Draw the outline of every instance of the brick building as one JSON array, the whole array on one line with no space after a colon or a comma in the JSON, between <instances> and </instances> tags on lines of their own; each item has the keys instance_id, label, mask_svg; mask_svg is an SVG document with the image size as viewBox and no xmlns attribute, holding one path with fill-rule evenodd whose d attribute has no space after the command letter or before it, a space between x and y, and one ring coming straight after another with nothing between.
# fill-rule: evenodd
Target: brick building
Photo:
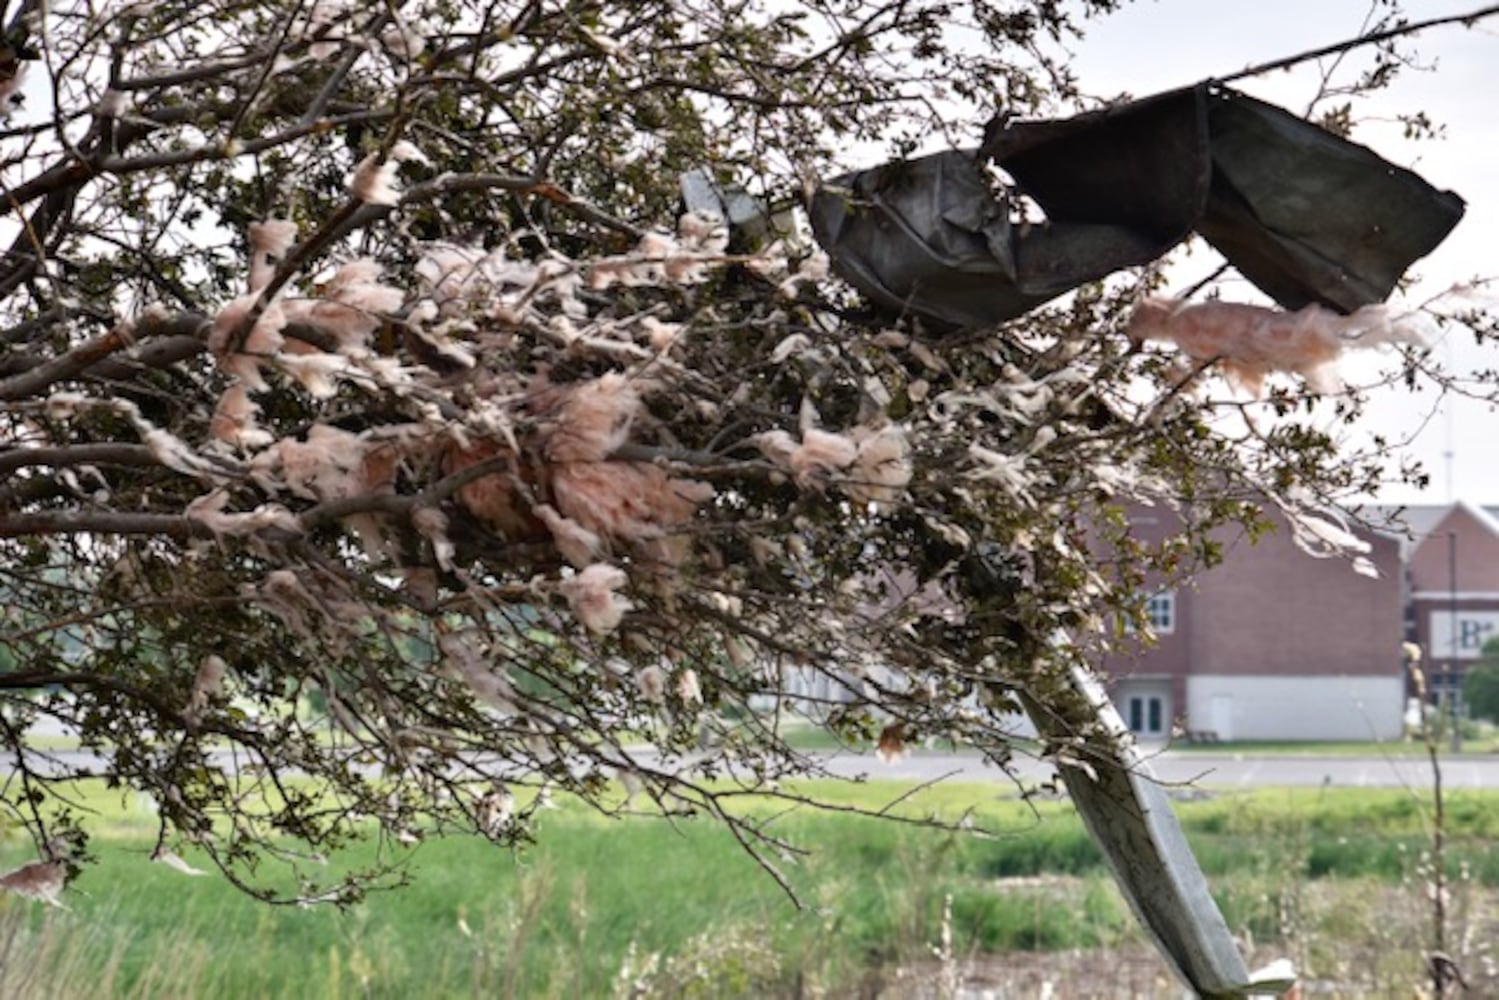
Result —
<instances>
[{"instance_id":1,"label":"brick building","mask_svg":"<svg viewBox=\"0 0 1499 1000\"><path fill-rule=\"evenodd\" d=\"M1345 559L1316 559L1297 549L1284 522L1254 545L1242 536L1224 535L1224 562L1184 586L1151 595L1148 610L1160 643L1137 654L1112 656L1102 665L1113 681L1113 698L1128 726L1146 738L1166 738L1174 725L1223 740L1362 740L1400 737L1407 689L1400 647L1405 636L1404 546L1398 537L1361 532L1379 576L1376 580L1354 572ZM1141 539L1159 538L1175 529L1174 517L1165 511L1139 509L1130 520Z\"/></svg>"},{"instance_id":2,"label":"brick building","mask_svg":"<svg viewBox=\"0 0 1499 1000\"><path fill-rule=\"evenodd\" d=\"M1433 699L1460 685L1461 670L1477 658L1484 642L1499 635L1499 510L1460 504L1370 511L1372 521L1391 516L1400 527L1387 533L1359 531L1379 578L1356 574L1346 559L1317 559L1297 548L1284 521L1253 545L1241 534L1223 535L1224 562L1186 584L1149 595L1147 610L1159 642L1151 648L1110 656L1101 664L1120 714L1133 731L1147 739L1165 739L1177 728L1227 741L1396 739L1402 735L1408 698L1415 693L1408 678L1401 645L1408 641L1420 644ZM808 711L842 698L842 685L810 670L788 678L788 691L807 700ZM1164 507L1132 509L1131 530L1144 542L1158 541L1179 530L1174 515ZM1017 717L1016 734L1034 732Z\"/></svg>"},{"instance_id":3,"label":"brick building","mask_svg":"<svg viewBox=\"0 0 1499 1000\"><path fill-rule=\"evenodd\" d=\"M1485 642L1499 636L1499 521L1495 511L1460 502L1448 507L1415 508L1406 513L1413 535L1406 567L1409 589L1407 636L1424 650L1424 666L1434 695L1444 695L1460 685L1463 669L1477 659Z\"/></svg>"}]
</instances>

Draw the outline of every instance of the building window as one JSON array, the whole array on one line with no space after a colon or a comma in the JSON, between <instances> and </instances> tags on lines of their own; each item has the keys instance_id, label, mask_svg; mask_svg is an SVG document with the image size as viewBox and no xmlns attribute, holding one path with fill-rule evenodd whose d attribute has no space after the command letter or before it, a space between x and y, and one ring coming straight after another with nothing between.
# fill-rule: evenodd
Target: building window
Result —
<instances>
[{"instance_id":1,"label":"building window","mask_svg":"<svg viewBox=\"0 0 1499 1000\"><path fill-rule=\"evenodd\" d=\"M1174 632L1175 620L1175 593L1169 590L1153 595L1147 599L1145 607L1146 620L1157 634L1169 634Z\"/></svg>"},{"instance_id":2,"label":"building window","mask_svg":"<svg viewBox=\"0 0 1499 1000\"><path fill-rule=\"evenodd\" d=\"M1175 590L1167 590L1153 594L1144 600L1144 620L1156 635L1171 634L1175 628ZM1136 631L1132 620L1126 617L1120 617L1121 627L1124 634L1132 634Z\"/></svg>"}]
</instances>

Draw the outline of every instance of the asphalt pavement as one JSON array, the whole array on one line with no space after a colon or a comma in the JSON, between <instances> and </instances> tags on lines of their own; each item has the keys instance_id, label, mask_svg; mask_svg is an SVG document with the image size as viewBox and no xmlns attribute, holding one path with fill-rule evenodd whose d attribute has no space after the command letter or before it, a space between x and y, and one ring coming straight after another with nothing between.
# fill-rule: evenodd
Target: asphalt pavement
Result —
<instances>
[{"instance_id":1,"label":"asphalt pavement","mask_svg":"<svg viewBox=\"0 0 1499 1000\"><path fill-rule=\"evenodd\" d=\"M1431 765L1424 757L1275 754L1251 755L1231 752L1158 750L1143 748L1148 770L1161 783L1184 790L1277 787L1351 787L1428 789L1434 784ZM977 754L916 751L892 762L882 761L873 754L844 751L808 752L830 772L838 776L920 781L944 780L1013 782ZM1473 753L1444 756L1440 762L1444 789L1499 789L1499 753ZM1013 766L1019 783L1032 787L1056 776L1056 763L1017 753ZM103 770L104 760L84 750L52 750L46 755L68 769ZM659 766L655 752L643 749L631 753L642 765ZM0 774L9 771L14 763L0 755Z\"/></svg>"},{"instance_id":2,"label":"asphalt pavement","mask_svg":"<svg viewBox=\"0 0 1499 1000\"><path fill-rule=\"evenodd\" d=\"M1316 787L1429 788L1434 784L1430 762L1422 757L1255 755L1201 751L1155 751L1145 748L1148 768L1156 779L1167 785L1211 789L1271 787ZM927 781L945 778L964 781L1003 780L999 771L971 753L929 753L917 751L888 764L869 754L829 753L822 758L830 771L843 776L865 775L870 778ZM1441 758L1443 789L1499 789L1499 754L1461 754ZM1048 780L1057 773L1054 762L1017 756L1015 766L1022 783L1038 783Z\"/></svg>"}]
</instances>

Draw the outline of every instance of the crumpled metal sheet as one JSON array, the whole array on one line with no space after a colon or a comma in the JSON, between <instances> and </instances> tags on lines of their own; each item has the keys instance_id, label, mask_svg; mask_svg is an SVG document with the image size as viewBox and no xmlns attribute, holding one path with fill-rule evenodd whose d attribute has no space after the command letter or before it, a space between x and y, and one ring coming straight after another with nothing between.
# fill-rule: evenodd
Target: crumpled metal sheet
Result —
<instances>
[{"instance_id":1,"label":"crumpled metal sheet","mask_svg":"<svg viewBox=\"0 0 1499 1000\"><path fill-rule=\"evenodd\" d=\"M681 175L680 184L683 206L688 211L705 217L723 220L735 231L743 232L750 240L764 240L775 228L775 221L765 206L739 185L720 185L706 168L697 167Z\"/></svg>"},{"instance_id":2,"label":"crumpled metal sheet","mask_svg":"<svg viewBox=\"0 0 1499 1000\"><path fill-rule=\"evenodd\" d=\"M940 328L983 327L1009 320L1088 281L1154 260L1195 230L1277 303L1291 310L1315 302L1345 313L1386 298L1407 268L1442 242L1464 213L1463 201L1373 153L1281 109L1218 85L1207 83L1068 119L991 123L982 147L889 164L839 178L817 190L809 207L815 235L838 273L874 301L895 311L916 313ZM1014 225L1010 200L1023 193L1045 212L1044 224ZM984 168L992 160L1015 180L1011 190L996 182Z\"/></svg>"},{"instance_id":3,"label":"crumpled metal sheet","mask_svg":"<svg viewBox=\"0 0 1499 1000\"><path fill-rule=\"evenodd\" d=\"M1046 706L1022 694L1021 699L1038 731L1072 749L1058 759L1059 769L1072 801L1105 858L1131 908L1181 980L1199 996L1211 1000L1245 1000L1250 997L1281 996L1295 980L1263 979L1247 970L1237 944L1213 898L1162 786L1155 780L1114 707L1092 674L1080 668L1073 676L1069 696Z\"/></svg>"}]
</instances>

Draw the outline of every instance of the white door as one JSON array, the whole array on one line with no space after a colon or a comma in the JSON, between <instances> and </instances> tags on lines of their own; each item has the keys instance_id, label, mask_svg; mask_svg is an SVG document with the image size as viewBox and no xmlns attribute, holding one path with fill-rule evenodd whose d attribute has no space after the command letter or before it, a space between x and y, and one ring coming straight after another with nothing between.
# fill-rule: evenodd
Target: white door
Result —
<instances>
[{"instance_id":1,"label":"white door","mask_svg":"<svg viewBox=\"0 0 1499 1000\"><path fill-rule=\"evenodd\" d=\"M1233 696L1226 694L1216 694L1211 697L1209 714L1210 718L1210 727L1216 735L1218 740L1228 741L1233 739Z\"/></svg>"},{"instance_id":2,"label":"white door","mask_svg":"<svg viewBox=\"0 0 1499 1000\"><path fill-rule=\"evenodd\" d=\"M1132 695L1127 698L1126 711L1126 720L1131 732L1143 736L1162 736L1165 731L1165 720L1164 699L1156 695Z\"/></svg>"}]
</instances>

